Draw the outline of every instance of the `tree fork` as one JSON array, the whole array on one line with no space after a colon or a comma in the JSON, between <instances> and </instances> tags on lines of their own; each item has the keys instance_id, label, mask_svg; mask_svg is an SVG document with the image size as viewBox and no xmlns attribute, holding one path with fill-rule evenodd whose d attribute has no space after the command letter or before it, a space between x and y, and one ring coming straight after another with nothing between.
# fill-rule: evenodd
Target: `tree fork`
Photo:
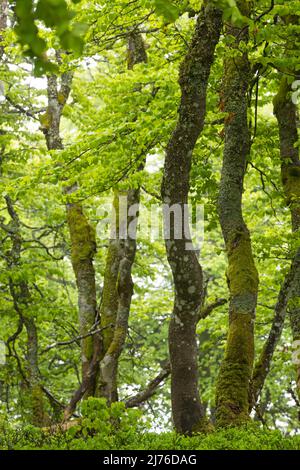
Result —
<instances>
[{"instance_id":1,"label":"tree fork","mask_svg":"<svg viewBox=\"0 0 300 470\"><path fill-rule=\"evenodd\" d=\"M121 240L122 228L120 224L128 228L133 219L128 214L128 210L132 207L138 207L140 198L140 188L120 192L116 190L114 195L113 210L117 217L115 231L109 243L106 264L102 297L100 308L101 327L105 328L103 332L103 357L101 358L97 391L97 395L106 397L109 404L118 400L117 376L118 372L118 361L126 340L131 300L133 292L133 285L131 277L131 271L135 259L136 245L136 227L133 234L127 234L127 240ZM147 55L144 41L139 31L134 31L128 36L127 63L128 70L132 70L136 64L147 62ZM119 203L126 200L126 220L122 220L124 215ZM145 158L140 165L137 171L142 171L145 164ZM114 325L111 327L106 329L107 325Z\"/></svg>"}]
</instances>

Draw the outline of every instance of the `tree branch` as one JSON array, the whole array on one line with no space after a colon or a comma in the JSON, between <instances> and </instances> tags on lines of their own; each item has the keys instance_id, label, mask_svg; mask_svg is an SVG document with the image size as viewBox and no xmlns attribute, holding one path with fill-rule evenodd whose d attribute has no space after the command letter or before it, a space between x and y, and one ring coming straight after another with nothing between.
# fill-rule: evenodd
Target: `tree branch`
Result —
<instances>
[{"instance_id":1,"label":"tree branch","mask_svg":"<svg viewBox=\"0 0 300 470\"><path fill-rule=\"evenodd\" d=\"M125 401L126 408L130 408L137 407L144 403L144 402L148 400L156 393L158 388L164 380L168 378L170 374L171 369L170 368L170 363L167 359L163 368L157 376L149 382L146 388L130 398Z\"/></svg>"}]
</instances>

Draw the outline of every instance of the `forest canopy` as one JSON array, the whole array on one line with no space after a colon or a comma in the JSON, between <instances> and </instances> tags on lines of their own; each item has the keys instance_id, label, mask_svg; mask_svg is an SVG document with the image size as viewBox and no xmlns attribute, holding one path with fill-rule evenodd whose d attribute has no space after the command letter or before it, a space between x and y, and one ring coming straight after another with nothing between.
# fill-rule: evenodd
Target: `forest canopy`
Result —
<instances>
[{"instance_id":1,"label":"forest canopy","mask_svg":"<svg viewBox=\"0 0 300 470\"><path fill-rule=\"evenodd\" d=\"M300 166L299 153L300 47L299 0L129 0L0 0L0 449L300 449Z\"/></svg>"}]
</instances>

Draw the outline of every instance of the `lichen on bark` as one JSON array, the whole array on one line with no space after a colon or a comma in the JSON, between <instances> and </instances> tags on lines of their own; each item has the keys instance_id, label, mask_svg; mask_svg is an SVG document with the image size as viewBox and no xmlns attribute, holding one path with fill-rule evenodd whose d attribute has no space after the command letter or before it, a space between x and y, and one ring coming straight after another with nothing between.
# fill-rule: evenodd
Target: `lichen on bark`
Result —
<instances>
[{"instance_id":1,"label":"lichen on bark","mask_svg":"<svg viewBox=\"0 0 300 470\"><path fill-rule=\"evenodd\" d=\"M71 259L76 281L78 293L78 305L79 327L81 336L86 336L90 331L95 323L97 310L96 298L95 275L93 261L96 250L96 241L94 231L83 211L82 204L75 202L66 204L67 219L71 243ZM41 129L44 133L48 150L63 150L63 144L60 132L60 128L61 120L64 108L70 94L73 75L72 71L62 72L60 77L54 74L47 75L47 88L48 104L46 112L41 121ZM89 396L94 394L95 390L95 374L91 372L91 366L94 362L93 359L95 350L97 350L96 343L100 341L99 337L93 335L85 337L81 341L82 373L82 383L85 384L85 391L84 396ZM77 185L65 188L65 194L69 194L77 190ZM57 52L57 57L58 65L61 61L61 54Z\"/></svg>"},{"instance_id":2,"label":"lichen on bark","mask_svg":"<svg viewBox=\"0 0 300 470\"><path fill-rule=\"evenodd\" d=\"M279 131L280 144L281 172L282 183L285 195L286 203L290 210L291 218L292 231L299 243L300 225L300 166L298 142L297 109L291 98L291 87L286 76L282 76L279 91L275 97L273 102L274 106L274 113L277 119ZM300 338L300 249L298 245L291 267L294 277L290 287L288 308L294 346L299 349L298 345ZM296 381L297 393L300 399L300 360L294 355L294 364L296 372Z\"/></svg>"},{"instance_id":3,"label":"lichen on bark","mask_svg":"<svg viewBox=\"0 0 300 470\"><path fill-rule=\"evenodd\" d=\"M103 346L103 355L100 359L100 366L97 387L97 395L104 397L110 403L118 400L118 362L126 341L131 301L133 293L133 284L131 274L132 267L135 259L136 243L137 214L133 218L129 214L130 208L139 206L140 188L123 191L115 190L113 205L113 212L116 216L115 225L109 244L106 262L100 311ZM127 68L132 71L136 64L148 62L145 44L142 35L136 30L128 34L127 61ZM139 165L138 171L143 171L145 163L145 157ZM128 229L135 219L133 233L128 233ZM125 227L127 228L125 238L122 233ZM119 207L125 203L126 207Z\"/></svg>"},{"instance_id":4,"label":"lichen on bark","mask_svg":"<svg viewBox=\"0 0 300 470\"><path fill-rule=\"evenodd\" d=\"M114 291L117 295L117 310L113 313L115 322L112 334L109 338L110 342L100 363L100 375L98 389L100 395L105 397L109 403L116 401L118 397L117 390L117 383L118 361L124 347L127 335L131 300L133 293L133 284L131 272L135 258L136 248L136 232L137 226L135 216L130 216L127 211L126 216L126 226L129 227L135 219L135 229L127 233L127 237L118 240L118 267L117 279L113 278L113 282L116 282L113 287ZM140 189L131 189L126 192L127 204L128 209L134 205L138 207L140 194ZM113 302L115 305L115 298L110 298ZM111 302L108 306L112 307Z\"/></svg>"},{"instance_id":5,"label":"lichen on bark","mask_svg":"<svg viewBox=\"0 0 300 470\"><path fill-rule=\"evenodd\" d=\"M71 243L71 257L73 268L75 274L78 292L79 319L80 333L83 336L88 334L92 329L95 323L96 311L97 307L96 302L96 296L95 275L93 263L93 259L96 251L96 241L94 228L89 224L81 206L77 204L67 204L67 219L70 233ZM83 376L87 375L93 355L95 337L92 335L81 340L82 372ZM90 384L90 388L86 391L86 395L94 395L95 384Z\"/></svg>"},{"instance_id":6,"label":"lichen on bark","mask_svg":"<svg viewBox=\"0 0 300 470\"><path fill-rule=\"evenodd\" d=\"M226 33L230 40L230 46L224 62L224 70L222 96L224 110L228 116L225 120L225 140L223 162L218 203L219 217L228 258L227 280L230 294L229 317L229 328L225 353L218 377L216 391L216 416L217 426L239 425L249 419L249 400L250 386L254 357L254 326L258 287L258 275L253 256L249 231L243 218L242 209L242 197L247 158L250 150L250 138L247 119L247 94L251 76L249 60L246 53L239 50L240 41L248 42L248 29L228 24L226 28ZM238 2L238 6L242 8L244 14L248 16L250 2Z\"/></svg>"},{"instance_id":7,"label":"lichen on bark","mask_svg":"<svg viewBox=\"0 0 300 470\"><path fill-rule=\"evenodd\" d=\"M197 140L203 128L206 111L206 96L211 67L214 60L214 52L220 36L222 21L222 13L209 2L205 1L198 16L193 37L185 57L180 67L179 82L181 90L181 99L177 124L167 146L161 194L164 205L165 228L170 225L170 239L166 238L165 242L168 260L172 271L175 290L174 306L169 329L169 346L171 369L171 389L173 422L178 433L191 434L196 431L205 429L207 425L204 408L199 395L198 378L196 327L199 317L199 312L203 301L202 270L197 258L195 251L186 249L187 245L191 246L191 240L189 234L183 234L179 240L175 233L174 217L166 219L171 207L179 207L183 216L188 199L192 154Z\"/></svg>"}]
</instances>

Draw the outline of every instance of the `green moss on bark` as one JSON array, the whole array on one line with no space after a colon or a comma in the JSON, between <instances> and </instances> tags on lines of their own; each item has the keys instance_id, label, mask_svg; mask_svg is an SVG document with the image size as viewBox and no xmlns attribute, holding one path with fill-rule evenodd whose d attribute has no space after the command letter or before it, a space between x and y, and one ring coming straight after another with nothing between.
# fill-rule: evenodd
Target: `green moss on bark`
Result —
<instances>
[{"instance_id":1,"label":"green moss on bark","mask_svg":"<svg viewBox=\"0 0 300 470\"><path fill-rule=\"evenodd\" d=\"M231 425L240 425L249 419L249 382L251 375L254 356L253 327L253 320L252 315L246 315L232 314L231 322L227 342L227 346L224 360L222 364L218 381L216 401L217 405L217 425L220 427Z\"/></svg>"},{"instance_id":2,"label":"green moss on bark","mask_svg":"<svg viewBox=\"0 0 300 470\"><path fill-rule=\"evenodd\" d=\"M72 262L75 269L80 263L80 262L88 259L92 259L96 251L96 247L95 232L94 228L88 223L86 218L83 213L81 205L75 204L70 204L68 208L67 215L68 222L70 230L71 242L71 252Z\"/></svg>"},{"instance_id":3,"label":"green moss on bark","mask_svg":"<svg viewBox=\"0 0 300 470\"><path fill-rule=\"evenodd\" d=\"M293 225L295 229L299 228L300 224L300 166L291 164L289 165L282 165L282 177L283 185L287 202L290 207L292 214L293 221Z\"/></svg>"},{"instance_id":4,"label":"green moss on bark","mask_svg":"<svg viewBox=\"0 0 300 470\"><path fill-rule=\"evenodd\" d=\"M81 205L77 204L69 204L67 207L67 217L71 241L71 258L76 280L78 291L78 300L79 316L80 334L84 336L89 333L95 323L96 313L96 298L95 275L93 264L93 260L96 249L96 241L94 228L89 223L83 212ZM93 395L96 384L89 380L90 366L93 356L95 340L94 336L87 336L81 340L82 372L82 376L84 381L89 384L86 391L85 397Z\"/></svg>"},{"instance_id":5,"label":"green moss on bark","mask_svg":"<svg viewBox=\"0 0 300 470\"><path fill-rule=\"evenodd\" d=\"M288 83L286 78L283 78L280 83L279 89L273 100L274 113L276 114L280 109L280 107L284 106L287 100L287 96L289 89Z\"/></svg>"},{"instance_id":6,"label":"green moss on bark","mask_svg":"<svg viewBox=\"0 0 300 470\"><path fill-rule=\"evenodd\" d=\"M240 232L236 232L231 236L229 237L228 248L228 263L227 276L229 284L231 296L240 296L244 294L256 294L258 286L258 273L254 263L249 233L245 230Z\"/></svg>"},{"instance_id":7,"label":"green moss on bark","mask_svg":"<svg viewBox=\"0 0 300 470\"><path fill-rule=\"evenodd\" d=\"M244 179L247 159L250 148L250 139L248 126L247 111L248 102L247 97L251 75L250 64L246 53L240 52L239 43L248 40L248 33L247 28L240 28L233 25L227 25L227 34L230 39L234 37L236 41L231 41L231 48L234 55L234 59L230 56L225 58L223 88L221 99L224 106L224 110L228 115L225 121L225 141L223 163L219 199L219 216L228 257L227 277L230 294L229 319L229 329L224 359L222 363L217 383L216 398L216 414L217 426L240 425L249 419L249 397L250 385L254 356L254 324L258 285L258 276L252 253L250 235L243 218L242 209L242 200ZM248 16L250 2L245 1L237 3L243 14Z\"/></svg>"}]
</instances>

